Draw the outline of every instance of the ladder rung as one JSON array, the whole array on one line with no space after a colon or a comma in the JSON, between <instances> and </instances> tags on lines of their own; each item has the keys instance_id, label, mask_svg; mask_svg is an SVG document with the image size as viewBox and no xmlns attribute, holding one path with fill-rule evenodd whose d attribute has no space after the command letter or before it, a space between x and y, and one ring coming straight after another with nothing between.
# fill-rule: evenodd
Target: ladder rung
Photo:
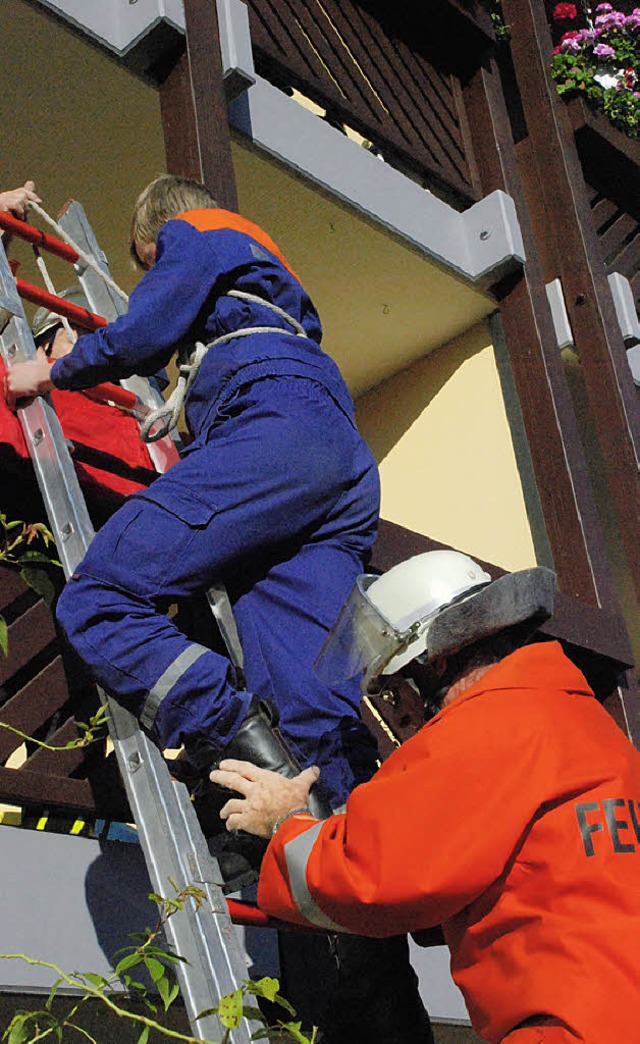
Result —
<instances>
[{"instance_id":1,"label":"ladder rung","mask_svg":"<svg viewBox=\"0 0 640 1044\"><path fill-rule=\"evenodd\" d=\"M15 283L20 297L34 304L47 307L58 314L62 315L86 329L93 330L107 325L107 320L101 316L89 311L43 289L34 284L29 283L17 277Z\"/></svg>"},{"instance_id":2,"label":"ladder rung","mask_svg":"<svg viewBox=\"0 0 640 1044\"><path fill-rule=\"evenodd\" d=\"M74 249L62 241L13 216L7 212L0 212L0 227L14 235L74 264L79 260L79 256Z\"/></svg>"}]
</instances>

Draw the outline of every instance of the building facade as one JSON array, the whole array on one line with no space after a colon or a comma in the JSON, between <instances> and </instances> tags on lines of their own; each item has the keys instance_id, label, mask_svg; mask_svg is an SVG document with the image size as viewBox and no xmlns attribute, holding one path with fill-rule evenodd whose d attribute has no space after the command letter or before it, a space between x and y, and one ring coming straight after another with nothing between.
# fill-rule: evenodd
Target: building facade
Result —
<instances>
[{"instance_id":1,"label":"building facade","mask_svg":"<svg viewBox=\"0 0 640 1044\"><path fill-rule=\"evenodd\" d=\"M560 98L550 72L555 33L552 5L540 0L502 0L497 36L488 5L477 0L434 0L428 5L358 0L118 0L90 6L75 0L6 0L0 8L3 45L4 188L34 177L47 207L53 211L71 194L82 201L119 282L132 285L125 259L128 214L139 190L162 169L203 180L221 203L264 226L300 272L324 320L324 347L338 361L356 402L359 425L380 463L383 497L381 526L373 564L380 569L430 547L455 547L481 560L495 574L542 563L559 575L558 612L545 630L561 639L617 722L637 744L640 738L637 668L640 649L638 506L639 394L633 351L640 338L636 309L640 286L638 167L640 145L579 99ZM0 609L9 624L9 655L0 661L4 721L32 736L43 732L60 742L74 734L79 704L91 708L92 693L76 693L46 606L9 569L0 567ZM15 808L127 820L127 810L111 760L98 748L64 753L26 749L14 732L0 732L0 798ZM362 708L384 755L419 725L418 709L371 699ZM1 510L21 518L19 490Z\"/></svg>"}]
</instances>

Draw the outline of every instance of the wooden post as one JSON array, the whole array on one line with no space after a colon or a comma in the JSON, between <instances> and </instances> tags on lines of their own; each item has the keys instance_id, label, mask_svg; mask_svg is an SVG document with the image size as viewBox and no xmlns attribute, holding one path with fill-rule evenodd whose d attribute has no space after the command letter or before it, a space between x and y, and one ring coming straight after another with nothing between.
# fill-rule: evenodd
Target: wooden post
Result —
<instances>
[{"instance_id":1,"label":"wooden post","mask_svg":"<svg viewBox=\"0 0 640 1044\"><path fill-rule=\"evenodd\" d=\"M215 0L184 0L186 32L186 48L160 87L160 101L168 172L190 177L205 184L223 208L238 211L238 200L231 151L231 141L222 73L217 14Z\"/></svg>"},{"instance_id":2,"label":"wooden post","mask_svg":"<svg viewBox=\"0 0 640 1044\"><path fill-rule=\"evenodd\" d=\"M551 42L544 5L540 0L505 0L503 7L506 21L512 25L511 47L528 135L518 147L522 166L527 172L525 183L528 204L545 261L545 280L560 278L576 346L607 487L607 496L615 511L618 531L627 561L626 571L640 595L640 486L638 476L640 448L640 412L637 395L630 378L626 354L607 281L606 270L587 195L584 176L565 102L560 99L550 75Z\"/></svg>"}]
</instances>

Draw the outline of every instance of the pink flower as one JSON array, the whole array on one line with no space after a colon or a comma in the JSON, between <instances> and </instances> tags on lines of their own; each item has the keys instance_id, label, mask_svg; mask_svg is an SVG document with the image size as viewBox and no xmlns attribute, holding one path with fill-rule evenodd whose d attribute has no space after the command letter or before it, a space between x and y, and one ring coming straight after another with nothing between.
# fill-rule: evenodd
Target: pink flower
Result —
<instances>
[{"instance_id":1,"label":"pink flower","mask_svg":"<svg viewBox=\"0 0 640 1044\"><path fill-rule=\"evenodd\" d=\"M593 53L596 57L604 59L610 59L615 57L615 50L609 45L600 43L596 45L593 50Z\"/></svg>"},{"instance_id":2,"label":"pink flower","mask_svg":"<svg viewBox=\"0 0 640 1044\"><path fill-rule=\"evenodd\" d=\"M607 28L624 27L626 19L626 17L622 12L612 11L597 15L594 23L597 28Z\"/></svg>"},{"instance_id":3,"label":"pink flower","mask_svg":"<svg viewBox=\"0 0 640 1044\"><path fill-rule=\"evenodd\" d=\"M577 9L575 5L570 3L558 3L554 9L552 17L555 22L559 22L567 20L574 20L577 16Z\"/></svg>"},{"instance_id":4,"label":"pink flower","mask_svg":"<svg viewBox=\"0 0 640 1044\"><path fill-rule=\"evenodd\" d=\"M613 11L613 6L609 3L600 3L596 8L596 14L604 14Z\"/></svg>"}]
</instances>

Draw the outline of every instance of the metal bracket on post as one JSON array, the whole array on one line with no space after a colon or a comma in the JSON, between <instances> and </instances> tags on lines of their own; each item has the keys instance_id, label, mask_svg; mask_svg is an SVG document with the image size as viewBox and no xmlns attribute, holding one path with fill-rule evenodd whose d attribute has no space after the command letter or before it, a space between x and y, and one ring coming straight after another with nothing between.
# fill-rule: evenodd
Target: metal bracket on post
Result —
<instances>
[{"instance_id":1,"label":"metal bracket on post","mask_svg":"<svg viewBox=\"0 0 640 1044\"><path fill-rule=\"evenodd\" d=\"M627 358L634 384L640 387L640 327L632 288L628 279L620 273L611 273L608 277L609 286L611 291L621 333L627 349Z\"/></svg>"},{"instance_id":2,"label":"metal bracket on post","mask_svg":"<svg viewBox=\"0 0 640 1044\"><path fill-rule=\"evenodd\" d=\"M514 201L511 196L500 190L496 190L476 203L460 215L460 238L466 248L467 258L464 273L478 286L491 286L504 276L520 268L525 262L524 244Z\"/></svg>"},{"instance_id":3,"label":"metal bracket on post","mask_svg":"<svg viewBox=\"0 0 640 1044\"><path fill-rule=\"evenodd\" d=\"M247 6L239 0L217 0L217 12L220 35L220 43L225 91L228 102L236 98L256 82L256 77L253 59L248 12Z\"/></svg>"},{"instance_id":4,"label":"metal bracket on post","mask_svg":"<svg viewBox=\"0 0 640 1044\"><path fill-rule=\"evenodd\" d=\"M574 338L567 311L566 304L560 279L556 278L545 287L555 332L558 350L575 346Z\"/></svg>"}]
</instances>

